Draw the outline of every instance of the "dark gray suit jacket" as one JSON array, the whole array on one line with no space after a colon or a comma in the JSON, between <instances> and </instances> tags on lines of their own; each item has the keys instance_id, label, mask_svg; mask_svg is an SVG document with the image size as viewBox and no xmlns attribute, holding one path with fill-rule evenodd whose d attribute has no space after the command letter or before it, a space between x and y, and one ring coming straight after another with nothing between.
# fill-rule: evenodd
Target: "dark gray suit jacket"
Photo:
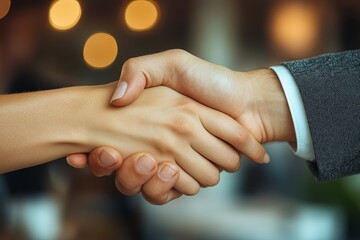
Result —
<instances>
[{"instance_id":1,"label":"dark gray suit jacket","mask_svg":"<svg viewBox=\"0 0 360 240\"><path fill-rule=\"evenodd\" d=\"M291 62L283 63L290 71L298 85L303 100L315 151L315 162L309 162L310 169L319 181L326 181L335 179L344 176L360 173L360 50L354 50L340 53L323 55L314 58Z\"/></svg>"}]
</instances>

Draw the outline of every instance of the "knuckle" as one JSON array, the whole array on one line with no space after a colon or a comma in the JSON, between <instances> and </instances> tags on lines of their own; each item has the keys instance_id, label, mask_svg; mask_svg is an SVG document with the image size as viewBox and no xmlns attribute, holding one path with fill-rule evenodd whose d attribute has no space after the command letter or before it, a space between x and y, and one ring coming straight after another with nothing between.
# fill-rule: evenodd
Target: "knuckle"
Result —
<instances>
[{"instance_id":1,"label":"knuckle","mask_svg":"<svg viewBox=\"0 0 360 240\"><path fill-rule=\"evenodd\" d=\"M186 112L186 109L181 109L185 111L185 113L181 114L176 114L172 119L169 124L169 126L170 130L180 135L185 136L192 136L194 132L194 121L193 114L188 114L188 112Z\"/></svg>"},{"instance_id":2,"label":"knuckle","mask_svg":"<svg viewBox=\"0 0 360 240\"><path fill-rule=\"evenodd\" d=\"M175 59L184 58L189 56L191 54L186 51L182 49L170 49L172 50L168 50L168 53Z\"/></svg>"},{"instance_id":3,"label":"knuckle","mask_svg":"<svg viewBox=\"0 0 360 240\"><path fill-rule=\"evenodd\" d=\"M194 104L194 100L191 99L187 97L180 97L182 98L178 98L176 102L175 100L175 106L179 107L182 111L190 112L194 112L195 107Z\"/></svg>"},{"instance_id":4,"label":"knuckle","mask_svg":"<svg viewBox=\"0 0 360 240\"><path fill-rule=\"evenodd\" d=\"M229 166L227 170L230 172L235 172L239 169L240 165L240 155L238 154L233 154L235 155L231 158L230 158L229 162Z\"/></svg>"},{"instance_id":5,"label":"knuckle","mask_svg":"<svg viewBox=\"0 0 360 240\"><path fill-rule=\"evenodd\" d=\"M166 54L168 57L168 67L172 69L167 77L165 81L169 83L174 82L178 81L176 80L181 76L185 80L188 76L188 70L190 69L189 64L189 62L192 62L193 55L192 55L186 51L181 49L173 49L167 51Z\"/></svg>"},{"instance_id":6,"label":"knuckle","mask_svg":"<svg viewBox=\"0 0 360 240\"><path fill-rule=\"evenodd\" d=\"M249 140L246 130L242 128L239 128L236 133L235 135L234 142L236 146L240 146L245 144L248 143Z\"/></svg>"},{"instance_id":7,"label":"knuckle","mask_svg":"<svg viewBox=\"0 0 360 240\"><path fill-rule=\"evenodd\" d=\"M145 190L143 188L142 194L147 201L155 205L161 205L166 203L165 198L163 194L157 191L149 191L149 189Z\"/></svg>"},{"instance_id":8,"label":"knuckle","mask_svg":"<svg viewBox=\"0 0 360 240\"><path fill-rule=\"evenodd\" d=\"M135 57L131 58L130 58L124 62L123 66L123 70L126 70L134 68L139 64L139 59Z\"/></svg>"},{"instance_id":9,"label":"knuckle","mask_svg":"<svg viewBox=\"0 0 360 240\"><path fill-rule=\"evenodd\" d=\"M115 184L118 191L127 196L131 196L135 195L140 191L137 191L125 181L121 181L121 178L117 177L115 179Z\"/></svg>"},{"instance_id":10,"label":"knuckle","mask_svg":"<svg viewBox=\"0 0 360 240\"><path fill-rule=\"evenodd\" d=\"M154 205L163 205L167 203L168 202L164 199L155 198L152 196L144 192L142 192L142 194L145 200L150 203Z\"/></svg>"},{"instance_id":11,"label":"knuckle","mask_svg":"<svg viewBox=\"0 0 360 240\"><path fill-rule=\"evenodd\" d=\"M210 187L214 186L218 184L220 180L220 173L217 171L216 173L209 175L204 185L204 186L209 187Z\"/></svg>"},{"instance_id":12,"label":"knuckle","mask_svg":"<svg viewBox=\"0 0 360 240\"><path fill-rule=\"evenodd\" d=\"M185 195L189 196L193 196L199 193L200 189L200 185L197 183L198 184L193 184L187 188L184 192Z\"/></svg>"},{"instance_id":13,"label":"knuckle","mask_svg":"<svg viewBox=\"0 0 360 240\"><path fill-rule=\"evenodd\" d=\"M154 136L152 143L161 154L162 152L162 155L166 156L169 158L174 155L179 147L178 141L173 135L169 134L159 134L156 136ZM166 139L166 141L163 140Z\"/></svg>"},{"instance_id":14,"label":"knuckle","mask_svg":"<svg viewBox=\"0 0 360 240\"><path fill-rule=\"evenodd\" d=\"M159 189L160 188L155 188L150 185L145 184L142 189L142 192L148 197L153 200L155 199L159 199L161 198L163 194Z\"/></svg>"}]
</instances>

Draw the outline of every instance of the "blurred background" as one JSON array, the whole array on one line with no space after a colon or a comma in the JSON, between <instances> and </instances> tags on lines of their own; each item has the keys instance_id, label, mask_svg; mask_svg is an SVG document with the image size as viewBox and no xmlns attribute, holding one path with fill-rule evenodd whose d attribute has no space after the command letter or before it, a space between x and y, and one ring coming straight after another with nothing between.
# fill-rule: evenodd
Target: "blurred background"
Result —
<instances>
[{"instance_id":1,"label":"blurred background","mask_svg":"<svg viewBox=\"0 0 360 240\"><path fill-rule=\"evenodd\" d=\"M181 48L209 61L224 65L235 70L246 70L277 65L284 61L299 59L324 53L360 48L360 2L356 0L311 0L307 1L277 0L268 1L260 0L147 0L109 0L105 1L63 0L54 1L44 0L0 0L0 92L4 94L77 85L102 84L118 79L122 65L127 58L161 51L172 48ZM216 187L204 189L195 197L184 197L165 206L154 206L147 203L140 197L125 197L116 191L112 177L96 178L86 170L74 170L62 159L40 166L0 175L0 239L48 240L67 239L145 239L173 240L182 239L207 240L217 239L228 240L238 239L253 240L317 240L360 239L360 175L320 184L310 175L305 161L295 157L286 143L274 143L266 146L272 160L271 164L258 166L243 158L241 169L236 174L222 173L220 184Z\"/></svg>"}]
</instances>

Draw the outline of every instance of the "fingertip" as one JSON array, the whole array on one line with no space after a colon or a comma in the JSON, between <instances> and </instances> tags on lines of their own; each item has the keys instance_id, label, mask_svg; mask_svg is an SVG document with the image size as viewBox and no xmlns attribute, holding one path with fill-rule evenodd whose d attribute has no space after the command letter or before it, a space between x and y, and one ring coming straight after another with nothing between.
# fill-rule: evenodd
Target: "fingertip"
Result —
<instances>
[{"instance_id":1,"label":"fingertip","mask_svg":"<svg viewBox=\"0 0 360 240\"><path fill-rule=\"evenodd\" d=\"M66 159L67 163L71 166L75 168L81 169L86 167L87 165L87 155L85 154L80 153L78 154L72 154L67 156Z\"/></svg>"},{"instance_id":2,"label":"fingertip","mask_svg":"<svg viewBox=\"0 0 360 240\"><path fill-rule=\"evenodd\" d=\"M142 192L142 194L145 200L149 202L151 204L160 206L168 203L181 197L182 195L184 195L175 189L170 189L168 192L161 196L155 198L150 195L149 195L144 192Z\"/></svg>"},{"instance_id":3,"label":"fingertip","mask_svg":"<svg viewBox=\"0 0 360 240\"><path fill-rule=\"evenodd\" d=\"M266 148L262 145L259 143L257 142L255 143L259 145L259 148L258 153L254 159L252 159L254 162L262 164L266 164L270 162L270 158L268 153L267 152Z\"/></svg>"},{"instance_id":4,"label":"fingertip","mask_svg":"<svg viewBox=\"0 0 360 240\"><path fill-rule=\"evenodd\" d=\"M121 94L121 90L116 89L110 101L111 105L118 107L120 107L128 105L135 101L141 94L144 88L140 89L129 88L125 94L123 96L119 97Z\"/></svg>"},{"instance_id":5,"label":"fingertip","mask_svg":"<svg viewBox=\"0 0 360 240\"><path fill-rule=\"evenodd\" d=\"M267 163L269 163L270 159L268 155L265 147L259 142L255 139L255 137L248 132L246 132L247 138L248 140L243 142L243 144L238 146L240 147L237 149L241 152L251 160L256 163L262 164Z\"/></svg>"},{"instance_id":6,"label":"fingertip","mask_svg":"<svg viewBox=\"0 0 360 240\"><path fill-rule=\"evenodd\" d=\"M141 155L137 155L136 160L135 166L136 172L140 173L142 175L147 175L152 174L155 170L157 166L156 162L153 157L148 154L143 154Z\"/></svg>"},{"instance_id":7,"label":"fingertip","mask_svg":"<svg viewBox=\"0 0 360 240\"><path fill-rule=\"evenodd\" d=\"M118 164L121 159L118 154L117 151L113 151L110 149L104 149L100 152L99 157L99 162L101 166L108 168L113 168L118 165Z\"/></svg>"},{"instance_id":8,"label":"fingertip","mask_svg":"<svg viewBox=\"0 0 360 240\"><path fill-rule=\"evenodd\" d=\"M265 153L265 155L263 159L263 163L267 164L268 163L270 162L270 158L268 154L269 153Z\"/></svg>"},{"instance_id":9,"label":"fingertip","mask_svg":"<svg viewBox=\"0 0 360 240\"><path fill-rule=\"evenodd\" d=\"M241 159L240 154L237 162L236 160L236 163L233 167L229 169L225 169L226 172L233 173L237 172L240 168L241 164ZM223 169L219 169L219 172L223 171L221 170Z\"/></svg>"},{"instance_id":10,"label":"fingertip","mask_svg":"<svg viewBox=\"0 0 360 240\"><path fill-rule=\"evenodd\" d=\"M183 194L174 188L175 185L178 181L180 173L180 169L175 163L171 162L162 162L158 168L157 174L153 176L150 180L145 183L142 188L142 193L145 199L149 202L156 205L162 205L167 203L179 197Z\"/></svg>"},{"instance_id":11,"label":"fingertip","mask_svg":"<svg viewBox=\"0 0 360 240\"><path fill-rule=\"evenodd\" d=\"M119 81L115 89L111 99L110 102L112 104L117 103L122 99L126 92L128 88L128 83L125 81Z\"/></svg>"},{"instance_id":12,"label":"fingertip","mask_svg":"<svg viewBox=\"0 0 360 240\"><path fill-rule=\"evenodd\" d=\"M95 149L90 153L89 158L89 169L94 175L98 177L111 175L113 171L117 170L122 164L123 160L121 154L115 149L108 147L100 147Z\"/></svg>"},{"instance_id":13,"label":"fingertip","mask_svg":"<svg viewBox=\"0 0 360 240\"><path fill-rule=\"evenodd\" d=\"M148 154L140 153L136 153L127 157L124 161L121 167L116 173L115 177L117 189L122 193L128 196L134 195L141 191L142 188L145 183L154 176L157 170L157 164L153 158Z\"/></svg>"},{"instance_id":14,"label":"fingertip","mask_svg":"<svg viewBox=\"0 0 360 240\"><path fill-rule=\"evenodd\" d=\"M179 172L179 168L175 163L169 162L167 163L162 165L159 170L158 173L160 179L164 181L175 181L175 180L176 175L178 179Z\"/></svg>"},{"instance_id":15,"label":"fingertip","mask_svg":"<svg viewBox=\"0 0 360 240\"><path fill-rule=\"evenodd\" d=\"M129 72L124 73L120 80L119 81L112 97L110 101L111 104L118 107L125 106L133 102L139 97L146 86L147 82L145 75L141 72L135 71L137 72L133 72L129 70L127 71Z\"/></svg>"},{"instance_id":16,"label":"fingertip","mask_svg":"<svg viewBox=\"0 0 360 240\"><path fill-rule=\"evenodd\" d=\"M113 97L110 102L110 104L116 107L120 107L126 105L126 103L124 103L123 99L119 98L121 99L114 99L114 97Z\"/></svg>"}]
</instances>

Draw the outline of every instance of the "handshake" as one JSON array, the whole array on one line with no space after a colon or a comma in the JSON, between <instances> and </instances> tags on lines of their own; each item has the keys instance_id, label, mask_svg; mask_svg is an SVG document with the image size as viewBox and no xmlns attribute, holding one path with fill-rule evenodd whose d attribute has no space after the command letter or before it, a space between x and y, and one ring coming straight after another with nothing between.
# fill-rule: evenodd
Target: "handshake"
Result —
<instances>
[{"instance_id":1,"label":"handshake","mask_svg":"<svg viewBox=\"0 0 360 240\"><path fill-rule=\"evenodd\" d=\"M261 144L274 141L286 141L296 146L296 155L308 161L309 169L319 181L327 181L360 172L359 143L360 130L359 105L360 98L359 69L360 50L356 50L323 55L312 58L285 63L271 69L261 69L248 72L238 72L202 60L182 50L171 50L161 53L130 59L124 64L119 82L100 86L83 86L28 93L0 95L0 173L41 164L68 155L68 163L77 168L89 167L96 176L104 176L116 172L115 183L120 192L130 196L141 192L148 201L155 204L164 204L183 195L194 195L203 187L217 185L222 170L235 171L240 167L240 153L257 163L268 163L270 159Z\"/></svg>"},{"instance_id":2,"label":"handshake","mask_svg":"<svg viewBox=\"0 0 360 240\"><path fill-rule=\"evenodd\" d=\"M155 204L163 204L183 195L194 195L203 187L216 185L219 181L221 170L234 172L240 167L240 154L246 155L251 160L258 163L268 163L270 159L261 143L276 141L301 142L296 140L294 126L286 97L279 79L273 70L263 69L246 72L237 72L202 60L182 50L170 50L161 53L130 59L124 64L119 82L98 86L84 86L17 94L0 95L0 172L5 172L40 164L68 155L68 163L77 168L89 167L96 176L109 175L116 171L115 183L120 192L127 195L133 195L141 192L148 201Z\"/></svg>"},{"instance_id":3,"label":"handshake","mask_svg":"<svg viewBox=\"0 0 360 240\"><path fill-rule=\"evenodd\" d=\"M94 125L91 125L92 134L86 134L86 139L81 142L91 143L92 148L87 148L85 152L92 151L89 155L76 152L68 156L67 160L70 165L76 168L88 167L95 176L105 176L115 172L115 182L119 191L126 195L134 195L141 192L148 201L154 204L164 204L183 195L195 195L203 187L214 186L219 182L221 170L234 172L240 167L240 154L246 155L251 160L258 163L268 163L270 159L261 143L280 141L296 142L294 127L286 98L278 77L271 69L263 69L246 72L237 72L202 60L182 50L170 50L165 52L130 59L123 66L119 82L89 88L86 93L87 103L79 113L92 113ZM111 105L107 103L112 93Z\"/></svg>"}]
</instances>

